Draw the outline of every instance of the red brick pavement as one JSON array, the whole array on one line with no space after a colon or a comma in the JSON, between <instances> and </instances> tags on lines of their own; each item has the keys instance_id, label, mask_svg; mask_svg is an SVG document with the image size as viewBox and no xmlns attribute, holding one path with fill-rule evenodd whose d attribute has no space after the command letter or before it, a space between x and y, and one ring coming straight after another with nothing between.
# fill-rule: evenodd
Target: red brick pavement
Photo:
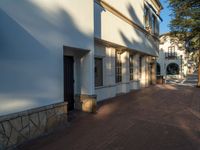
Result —
<instances>
[{"instance_id":1,"label":"red brick pavement","mask_svg":"<svg viewBox=\"0 0 200 150\"><path fill-rule=\"evenodd\" d=\"M72 121L71 121L69 126L50 135L33 141L18 148L20 149L29 150L200 150L200 89L189 87L170 85L157 85L137 91L134 91L128 94L116 97L102 103L99 108L97 114L90 114L76 113L76 118Z\"/></svg>"}]
</instances>

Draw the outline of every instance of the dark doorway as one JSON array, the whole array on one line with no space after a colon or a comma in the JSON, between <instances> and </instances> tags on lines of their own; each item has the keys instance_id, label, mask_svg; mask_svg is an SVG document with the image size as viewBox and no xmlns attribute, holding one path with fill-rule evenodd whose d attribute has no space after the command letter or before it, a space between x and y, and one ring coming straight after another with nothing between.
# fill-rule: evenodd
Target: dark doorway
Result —
<instances>
[{"instance_id":1,"label":"dark doorway","mask_svg":"<svg viewBox=\"0 0 200 150\"><path fill-rule=\"evenodd\" d=\"M157 75L161 75L161 68L159 63L157 63L157 66L156 71Z\"/></svg>"},{"instance_id":2,"label":"dark doorway","mask_svg":"<svg viewBox=\"0 0 200 150\"><path fill-rule=\"evenodd\" d=\"M175 63L170 63L167 67L167 75L178 75L179 73L179 65Z\"/></svg>"},{"instance_id":3,"label":"dark doorway","mask_svg":"<svg viewBox=\"0 0 200 150\"><path fill-rule=\"evenodd\" d=\"M74 61L73 57L69 56L64 56L64 101L67 101L68 103L68 109L69 111L74 109Z\"/></svg>"}]
</instances>

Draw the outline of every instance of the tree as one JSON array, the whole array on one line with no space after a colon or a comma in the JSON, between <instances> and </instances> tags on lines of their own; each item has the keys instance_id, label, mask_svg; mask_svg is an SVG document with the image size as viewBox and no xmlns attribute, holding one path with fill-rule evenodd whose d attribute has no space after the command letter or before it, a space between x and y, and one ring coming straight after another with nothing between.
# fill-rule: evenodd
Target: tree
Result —
<instances>
[{"instance_id":1,"label":"tree","mask_svg":"<svg viewBox=\"0 0 200 150\"><path fill-rule=\"evenodd\" d=\"M185 44L185 46L186 50L190 52L199 50L200 53L200 0L169 0L169 6L173 12L171 13L172 19L170 23L171 34L179 38L179 40L183 41ZM200 87L200 62L198 65L198 81L197 86ZM200 54L199 56L199 63L200 61Z\"/></svg>"}]
</instances>

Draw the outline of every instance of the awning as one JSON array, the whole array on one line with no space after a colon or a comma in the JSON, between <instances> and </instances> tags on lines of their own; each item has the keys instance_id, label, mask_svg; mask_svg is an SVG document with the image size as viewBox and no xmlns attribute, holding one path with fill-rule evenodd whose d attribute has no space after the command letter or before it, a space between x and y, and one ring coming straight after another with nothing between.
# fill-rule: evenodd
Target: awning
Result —
<instances>
[{"instance_id":1,"label":"awning","mask_svg":"<svg viewBox=\"0 0 200 150\"><path fill-rule=\"evenodd\" d=\"M153 6L146 1L145 0L146 5L152 12L162 23L163 20L160 16L160 14L159 16Z\"/></svg>"}]
</instances>

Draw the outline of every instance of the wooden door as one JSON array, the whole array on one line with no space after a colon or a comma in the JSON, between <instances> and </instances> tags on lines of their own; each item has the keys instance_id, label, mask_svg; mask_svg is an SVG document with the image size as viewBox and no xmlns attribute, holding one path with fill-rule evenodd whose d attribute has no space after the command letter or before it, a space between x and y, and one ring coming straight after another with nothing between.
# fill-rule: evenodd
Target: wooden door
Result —
<instances>
[{"instance_id":1,"label":"wooden door","mask_svg":"<svg viewBox=\"0 0 200 150\"><path fill-rule=\"evenodd\" d=\"M74 109L74 62L73 57L69 56L64 56L64 101L67 101L68 103L68 109L69 111Z\"/></svg>"}]
</instances>

